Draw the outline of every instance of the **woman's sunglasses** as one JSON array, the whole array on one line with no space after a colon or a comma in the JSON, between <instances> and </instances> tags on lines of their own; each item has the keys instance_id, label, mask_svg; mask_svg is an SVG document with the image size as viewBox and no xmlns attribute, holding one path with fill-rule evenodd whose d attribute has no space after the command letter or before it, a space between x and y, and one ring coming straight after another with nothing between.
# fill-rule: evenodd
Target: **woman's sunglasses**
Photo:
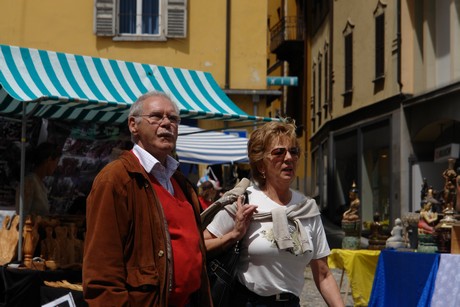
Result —
<instances>
[{"instance_id":1,"label":"woman's sunglasses","mask_svg":"<svg viewBox=\"0 0 460 307\"><path fill-rule=\"evenodd\" d=\"M298 147L285 148L283 147L279 147L277 148L276 148L271 151L271 155L274 156L280 157L285 155L287 151L289 152L291 156L293 156L298 157L300 154L300 148Z\"/></svg>"}]
</instances>

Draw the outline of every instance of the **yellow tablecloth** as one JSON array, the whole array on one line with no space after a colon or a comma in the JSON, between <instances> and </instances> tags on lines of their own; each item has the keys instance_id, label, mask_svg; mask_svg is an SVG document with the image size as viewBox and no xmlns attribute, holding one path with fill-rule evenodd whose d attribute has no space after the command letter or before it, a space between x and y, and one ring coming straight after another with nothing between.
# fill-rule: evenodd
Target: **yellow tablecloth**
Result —
<instances>
[{"instance_id":1,"label":"yellow tablecloth","mask_svg":"<svg viewBox=\"0 0 460 307\"><path fill-rule=\"evenodd\" d=\"M356 250L336 249L332 249L328 259L329 268L336 268L344 270L346 273L351 286L353 301L354 299L355 306L367 306L369 301L373 283L376 268L380 252L379 250Z\"/></svg>"}]
</instances>

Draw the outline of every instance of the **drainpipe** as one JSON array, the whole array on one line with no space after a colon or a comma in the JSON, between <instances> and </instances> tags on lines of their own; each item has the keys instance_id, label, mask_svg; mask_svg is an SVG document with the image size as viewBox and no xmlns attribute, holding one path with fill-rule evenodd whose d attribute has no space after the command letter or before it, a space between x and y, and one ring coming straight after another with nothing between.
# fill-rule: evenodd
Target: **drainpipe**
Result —
<instances>
[{"instance_id":1,"label":"drainpipe","mask_svg":"<svg viewBox=\"0 0 460 307\"><path fill-rule=\"evenodd\" d=\"M231 0L227 0L226 3L226 40L225 61L225 86L224 84L225 89L229 89L230 88L229 84L230 80L230 39L231 29L230 31L231 25Z\"/></svg>"},{"instance_id":2,"label":"drainpipe","mask_svg":"<svg viewBox=\"0 0 460 307\"><path fill-rule=\"evenodd\" d=\"M399 87L399 91L401 95L402 93L402 86L403 88L401 73L402 68L401 66L402 62L401 47L402 44L401 39L401 0L397 0L397 47L398 51L397 56L397 80Z\"/></svg>"}]
</instances>

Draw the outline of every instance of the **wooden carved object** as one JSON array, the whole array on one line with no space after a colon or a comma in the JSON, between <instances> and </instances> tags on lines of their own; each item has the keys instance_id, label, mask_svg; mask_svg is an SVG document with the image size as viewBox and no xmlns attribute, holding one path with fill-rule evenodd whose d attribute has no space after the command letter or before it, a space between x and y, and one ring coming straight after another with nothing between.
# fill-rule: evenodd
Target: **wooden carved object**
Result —
<instances>
[{"instance_id":1,"label":"wooden carved object","mask_svg":"<svg viewBox=\"0 0 460 307\"><path fill-rule=\"evenodd\" d=\"M3 222L2 228L0 231L0 265L6 264L14 260L17 254L17 250L19 238L18 227L19 221L19 217L20 216L16 215L11 218L10 216L6 216Z\"/></svg>"}]
</instances>

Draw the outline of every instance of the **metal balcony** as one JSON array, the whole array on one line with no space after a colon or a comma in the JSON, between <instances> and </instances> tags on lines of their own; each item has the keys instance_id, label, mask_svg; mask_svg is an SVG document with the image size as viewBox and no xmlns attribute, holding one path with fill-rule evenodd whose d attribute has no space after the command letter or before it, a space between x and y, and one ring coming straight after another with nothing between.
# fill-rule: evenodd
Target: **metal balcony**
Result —
<instances>
[{"instance_id":1,"label":"metal balcony","mask_svg":"<svg viewBox=\"0 0 460 307\"><path fill-rule=\"evenodd\" d=\"M296 16L282 18L279 22L270 29L270 51L277 55L278 59L283 60L287 60L293 57L300 56L302 55L304 48L305 30L303 18Z\"/></svg>"}]
</instances>

